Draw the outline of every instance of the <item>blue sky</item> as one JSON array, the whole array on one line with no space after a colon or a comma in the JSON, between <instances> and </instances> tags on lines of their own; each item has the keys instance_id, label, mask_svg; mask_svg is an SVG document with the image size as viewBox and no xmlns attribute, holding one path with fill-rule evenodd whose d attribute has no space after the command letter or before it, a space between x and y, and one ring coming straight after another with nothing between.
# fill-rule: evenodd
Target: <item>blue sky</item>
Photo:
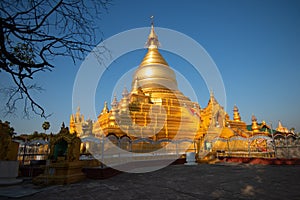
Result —
<instances>
[{"instance_id":1,"label":"blue sky","mask_svg":"<svg viewBox=\"0 0 300 200\"><path fill-rule=\"evenodd\" d=\"M296 131L300 132L300 108L299 104L300 94L299 88L300 84L300 1L295 1L257 0L241 1L163 1L137 1L129 0L127 1L114 1L99 23L105 39L119 33L130 29L150 26L150 16L155 15L155 26L172 29L184 33L195 40L204 47L216 64L222 76L226 91L227 99L227 112L232 117L232 108L236 104L239 108L242 119L251 124L251 114L255 115L259 121L264 120L268 123L272 122L274 129L277 125L279 119L288 128L295 127ZM74 81L81 62L74 65L71 60L63 58L55 58L56 69L49 73L41 73L35 77L35 81L46 90L41 93L34 94L35 98L43 105L48 113L53 113L48 120L51 125L50 131L57 133L62 122L69 123L69 117L72 112L72 93ZM123 73L139 64L147 50L139 50L123 56L114 62L99 83L95 101L98 113L102 110L104 100L110 102L112 94L111 88ZM200 107L205 107L209 98L209 91L201 77L194 78L192 70L187 70L189 63L175 55L162 51L163 55L171 67L184 73L187 79L192 81L195 86ZM34 115L30 120L22 119L18 112L16 117L1 117L1 119L10 121L17 133L31 133L36 130L42 132L42 123L46 120ZM0 84L10 84L9 78L1 72ZM165 42L160 40L162 47ZM5 101L1 100L1 107Z\"/></svg>"}]
</instances>

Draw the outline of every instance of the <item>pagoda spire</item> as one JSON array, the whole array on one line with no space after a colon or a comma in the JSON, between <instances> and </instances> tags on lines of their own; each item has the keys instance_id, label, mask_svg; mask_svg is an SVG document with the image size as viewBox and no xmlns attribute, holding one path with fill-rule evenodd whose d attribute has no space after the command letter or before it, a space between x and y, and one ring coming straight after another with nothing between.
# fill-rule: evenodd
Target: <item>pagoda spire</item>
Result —
<instances>
[{"instance_id":1,"label":"pagoda spire","mask_svg":"<svg viewBox=\"0 0 300 200\"><path fill-rule=\"evenodd\" d=\"M116 108L118 104L117 98L115 94L113 100L111 104L112 108Z\"/></svg>"},{"instance_id":2,"label":"pagoda spire","mask_svg":"<svg viewBox=\"0 0 300 200\"><path fill-rule=\"evenodd\" d=\"M153 49L153 48L157 49L160 45L158 38L158 37L155 32L154 29L154 16L151 16L151 28L150 35L149 33L148 39L146 43L146 47L149 49Z\"/></svg>"},{"instance_id":3,"label":"pagoda spire","mask_svg":"<svg viewBox=\"0 0 300 200\"><path fill-rule=\"evenodd\" d=\"M148 51L141 63L140 66L144 66L152 64L161 64L167 66L168 66L167 62L165 60L160 53L159 54L158 48L160 45L158 38L158 37L155 32L154 27L153 18L150 19L152 19L151 26L150 34L149 35L146 44L147 49L148 47Z\"/></svg>"},{"instance_id":4,"label":"pagoda spire","mask_svg":"<svg viewBox=\"0 0 300 200\"><path fill-rule=\"evenodd\" d=\"M212 103L214 99L214 94L213 90L210 90L210 99Z\"/></svg>"},{"instance_id":5,"label":"pagoda spire","mask_svg":"<svg viewBox=\"0 0 300 200\"><path fill-rule=\"evenodd\" d=\"M125 97L129 95L127 94L129 94L127 89L126 86L125 86L122 92L122 96Z\"/></svg>"},{"instance_id":6,"label":"pagoda spire","mask_svg":"<svg viewBox=\"0 0 300 200\"><path fill-rule=\"evenodd\" d=\"M257 123L257 119L254 114L253 116L252 114L252 120L251 118L252 122L252 126L251 127L253 132L259 132L259 128Z\"/></svg>"},{"instance_id":7,"label":"pagoda spire","mask_svg":"<svg viewBox=\"0 0 300 200\"><path fill-rule=\"evenodd\" d=\"M104 103L104 107L101 113L102 114L109 113L109 111L108 106L106 100Z\"/></svg>"},{"instance_id":8,"label":"pagoda spire","mask_svg":"<svg viewBox=\"0 0 300 200\"><path fill-rule=\"evenodd\" d=\"M129 97L128 93L129 94L126 87L124 87L122 94L123 98L121 100L119 105L120 111L124 113L124 112L128 112L129 111L128 107L129 103L129 99L128 95Z\"/></svg>"},{"instance_id":9,"label":"pagoda spire","mask_svg":"<svg viewBox=\"0 0 300 200\"><path fill-rule=\"evenodd\" d=\"M70 132L71 134L75 133L76 129L75 121L74 118L73 114L71 114L70 119L70 126L69 124L70 128Z\"/></svg>"},{"instance_id":10,"label":"pagoda spire","mask_svg":"<svg viewBox=\"0 0 300 200\"><path fill-rule=\"evenodd\" d=\"M213 90L210 90L210 96L209 103L211 103L213 105L218 104L218 103L214 95L214 94Z\"/></svg>"},{"instance_id":11,"label":"pagoda spire","mask_svg":"<svg viewBox=\"0 0 300 200\"><path fill-rule=\"evenodd\" d=\"M233 120L236 121L241 121L241 117L240 116L238 107L235 105L234 104L233 113Z\"/></svg>"},{"instance_id":12,"label":"pagoda spire","mask_svg":"<svg viewBox=\"0 0 300 200\"><path fill-rule=\"evenodd\" d=\"M278 131L283 133L287 133L290 131L285 127L283 126L280 120L278 122L278 128L277 126L276 131Z\"/></svg>"},{"instance_id":13,"label":"pagoda spire","mask_svg":"<svg viewBox=\"0 0 300 200\"><path fill-rule=\"evenodd\" d=\"M138 81L138 77L136 77L133 84L131 93L136 94L138 94L139 86L140 88Z\"/></svg>"}]
</instances>

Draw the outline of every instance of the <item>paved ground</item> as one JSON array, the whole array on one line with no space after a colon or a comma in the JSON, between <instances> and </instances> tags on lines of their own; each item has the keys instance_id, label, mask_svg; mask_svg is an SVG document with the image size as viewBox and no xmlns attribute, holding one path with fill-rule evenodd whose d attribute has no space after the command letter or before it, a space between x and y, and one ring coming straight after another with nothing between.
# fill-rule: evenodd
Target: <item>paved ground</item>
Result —
<instances>
[{"instance_id":1,"label":"paved ground","mask_svg":"<svg viewBox=\"0 0 300 200\"><path fill-rule=\"evenodd\" d=\"M24 196L18 199L30 199L44 200L51 199L55 200L64 199L78 199L82 200L97 199L300 199L300 165L293 166L234 164L221 164L213 165L201 164L196 166L176 165L172 165L160 170L148 173L136 174L122 173L109 179L101 180L93 180L89 179L82 182L63 186L62 185L43 188L39 188L26 181L19 185L12 186L0 187L0 199L12 199L6 196Z\"/></svg>"}]
</instances>

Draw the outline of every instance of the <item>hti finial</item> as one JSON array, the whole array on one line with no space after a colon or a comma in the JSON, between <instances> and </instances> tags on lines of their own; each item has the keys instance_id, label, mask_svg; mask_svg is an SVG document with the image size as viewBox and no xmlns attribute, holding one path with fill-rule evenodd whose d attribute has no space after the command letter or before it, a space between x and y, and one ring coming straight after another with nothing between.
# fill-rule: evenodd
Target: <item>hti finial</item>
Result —
<instances>
[{"instance_id":1,"label":"hti finial","mask_svg":"<svg viewBox=\"0 0 300 200\"><path fill-rule=\"evenodd\" d=\"M158 38L154 30L154 16L149 17L151 18L151 29L150 33L148 37L148 39L146 43L146 47L150 49L154 49L155 48L157 49L160 44L158 40Z\"/></svg>"},{"instance_id":2,"label":"hti finial","mask_svg":"<svg viewBox=\"0 0 300 200\"><path fill-rule=\"evenodd\" d=\"M151 18L150 16L151 22L152 27L154 24L154 16L152 14Z\"/></svg>"},{"instance_id":3,"label":"hti finial","mask_svg":"<svg viewBox=\"0 0 300 200\"><path fill-rule=\"evenodd\" d=\"M210 89L210 98L213 98L214 96L214 94L213 89Z\"/></svg>"}]
</instances>

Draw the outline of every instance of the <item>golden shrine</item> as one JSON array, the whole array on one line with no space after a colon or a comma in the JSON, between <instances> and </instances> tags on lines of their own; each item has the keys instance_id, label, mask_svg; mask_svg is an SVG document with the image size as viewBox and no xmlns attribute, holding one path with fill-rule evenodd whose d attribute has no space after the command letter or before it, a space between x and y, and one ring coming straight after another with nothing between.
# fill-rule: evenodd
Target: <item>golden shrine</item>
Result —
<instances>
[{"instance_id":1,"label":"golden shrine","mask_svg":"<svg viewBox=\"0 0 300 200\"><path fill-rule=\"evenodd\" d=\"M101 134L107 137L113 137L117 140L125 138L131 142L140 138L147 138L153 141L168 140L180 140L185 139L194 141L186 151L195 150L199 157L204 157L209 152L218 153L219 155L256 156L273 156L270 144L271 134L271 127L264 122L258 123L256 117L252 115L252 124L249 126L241 119L237 105L233 109L233 119L231 119L224 109L217 101L214 96L213 92L211 92L207 107L201 108L197 102L193 102L178 89L176 77L174 72L160 53L158 49L159 45L159 41L152 22L151 30L146 43L148 50L133 76L132 83L132 87L129 92L125 87L122 93L122 98L118 101L115 95L110 110L106 102L97 120L93 123L85 120L79 109L75 115L72 114L70 118L70 132L82 136L87 132L99 138ZM162 147L164 143L153 144L141 142L132 144L130 151L135 152L149 152ZM120 144L121 148L128 150L128 146Z\"/></svg>"},{"instance_id":2,"label":"golden shrine","mask_svg":"<svg viewBox=\"0 0 300 200\"><path fill-rule=\"evenodd\" d=\"M89 161L80 160L80 148L81 142L80 138L73 134L70 134L68 127L65 126L63 122L60 132L52 137L50 143L50 152L48 162L44 167L44 173L41 174L33 179L34 184L42 185L65 184L77 182L85 179L85 175L82 171L82 168L88 166L96 166L99 164L96 160L87 162Z\"/></svg>"}]
</instances>

